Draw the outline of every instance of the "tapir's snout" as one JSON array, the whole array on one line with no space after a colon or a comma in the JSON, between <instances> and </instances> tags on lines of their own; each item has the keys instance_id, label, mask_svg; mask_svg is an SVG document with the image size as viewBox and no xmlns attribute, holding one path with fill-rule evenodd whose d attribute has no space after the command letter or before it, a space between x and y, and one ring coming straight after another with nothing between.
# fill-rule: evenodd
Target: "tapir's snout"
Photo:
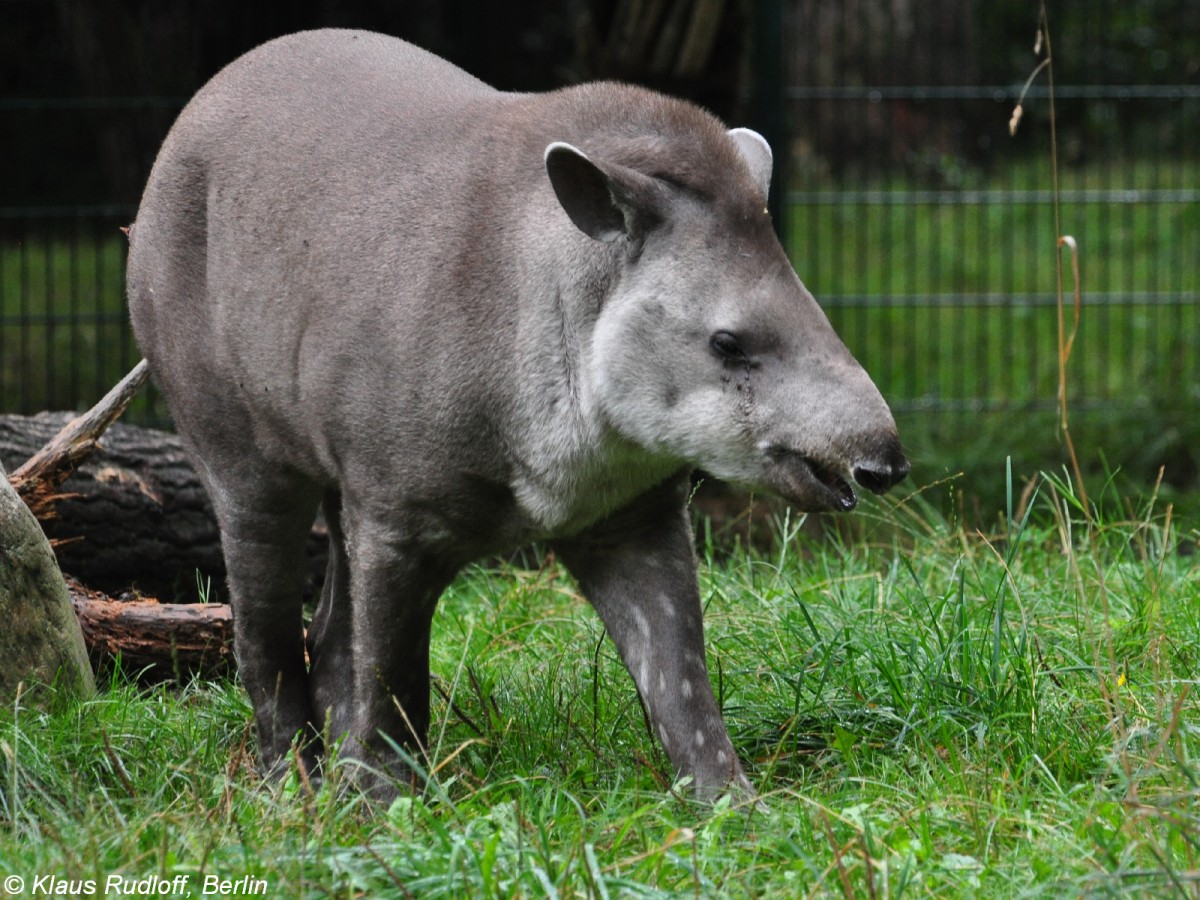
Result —
<instances>
[{"instance_id":1,"label":"tapir's snout","mask_svg":"<svg viewBox=\"0 0 1200 900\"><path fill-rule=\"evenodd\" d=\"M881 495L907 477L910 465L893 433L881 439L863 441L864 450L845 453L808 453L780 445L765 447L767 484L784 498L811 512L829 511L848 512L857 507L858 499L854 484Z\"/></svg>"},{"instance_id":2,"label":"tapir's snout","mask_svg":"<svg viewBox=\"0 0 1200 900\"><path fill-rule=\"evenodd\" d=\"M875 452L864 456L852 466L852 474L855 482L875 494L883 494L906 478L910 470L910 464L903 452L897 438L889 436Z\"/></svg>"}]
</instances>

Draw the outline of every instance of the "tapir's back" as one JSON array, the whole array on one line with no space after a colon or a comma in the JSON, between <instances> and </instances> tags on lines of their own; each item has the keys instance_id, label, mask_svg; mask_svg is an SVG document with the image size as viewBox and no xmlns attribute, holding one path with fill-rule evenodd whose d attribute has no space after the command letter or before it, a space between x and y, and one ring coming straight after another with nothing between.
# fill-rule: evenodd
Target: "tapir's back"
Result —
<instances>
[{"instance_id":1,"label":"tapir's back","mask_svg":"<svg viewBox=\"0 0 1200 900\"><path fill-rule=\"evenodd\" d=\"M450 168L445 149L461 133L462 107L500 94L451 64L403 41L369 32L324 30L298 33L269 42L230 64L201 89L181 114L167 138L145 189L132 242L130 299L136 327L153 312L145 307L184 301L180 298L157 296L150 302L142 280L171 269L172 258L185 258L194 252L209 257L209 277L233 260L219 258L221 252L235 252L240 262L252 251L292 269L317 235L295 247L269 243L271 229L302 230L310 224L326 234L362 230L364 239L392 223L373 219L363 204L379 196L380 187L428 182L432 167ZM253 245L220 247L221 235L253 237Z\"/></svg>"},{"instance_id":2,"label":"tapir's back","mask_svg":"<svg viewBox=\"0 0 1200 900\"><path fill-rule=\"evenodd\" d=\"M395 38L365 32L327 30L295 34L270 42L231 63L202 89L180 115L154 165L131 236L127 289L135 333L183 433L254 434L258 445L274 444L311 457L287 461L312 472L324 468L298 403L333 405L315 394L329 391L342 406L355 400L342 394L338 368L383 374L371 360L355 359L405 297L430 299L420 282L437 274L429 259L474 212L431 203L463 176L463 120L473 118L472 106L492 108L505 96L440 58Z\"/></svg>"}]
</instances>

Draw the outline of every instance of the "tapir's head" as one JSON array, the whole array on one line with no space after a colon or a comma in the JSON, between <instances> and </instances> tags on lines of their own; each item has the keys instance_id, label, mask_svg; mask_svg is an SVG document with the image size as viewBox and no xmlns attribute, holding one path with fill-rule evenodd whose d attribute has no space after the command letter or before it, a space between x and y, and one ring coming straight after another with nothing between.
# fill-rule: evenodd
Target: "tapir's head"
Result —
<instances>
[{"instance_id":1,"label":"tapir's head","mask_svg":"<svg viewBox=\"0 0 1200 900\"><path fill-rule=\"evenodd\" d=\"M689 462L720 478L773 491L806 510L850 510L857 502L855 485L881 493L905 477L909 469L888 406L863 368L855 361L788 262L765 210L773 159L767 142L751 130L719 128L685 141L660 135L585 150L559 141L546 148L546 167L557 197L574 225L592 239L619 247L620 269L599 309L589 363L598 405L618 431L649 450Z\"/></svg>"}]
</instances>

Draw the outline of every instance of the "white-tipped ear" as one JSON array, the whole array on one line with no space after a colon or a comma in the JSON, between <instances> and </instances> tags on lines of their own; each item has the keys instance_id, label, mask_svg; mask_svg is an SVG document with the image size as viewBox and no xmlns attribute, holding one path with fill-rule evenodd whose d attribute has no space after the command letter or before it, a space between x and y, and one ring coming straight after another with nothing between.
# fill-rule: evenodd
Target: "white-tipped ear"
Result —
<instances>
[{"instance_id":1,"label":"white-tipped ear","mask_svg":"<svg viewBox=\"0 0 1200 900\"><path fill-rule=\"evenodd\" d=\"M768 197L773 167L773 155L769 144L763 136L749 128L736 128L729 131L729 135L733 139L749 169L752 176L762 191L764 199Z\"/></svg>"},{"instance_id":2,"label":"white-tipped ear","mask_svg":"<svg viewBox=\"0 0 1200 900\"><path fill-rule=\"evenodd\" d=\"M559 202L571 220L580 231L598 241L609 242L624 238L638 238L659 219L652 178L622 166L594 162L579 149L565 142L553 142L545 149L544 160L548 176Z\"/></svg>"}]
</instances>

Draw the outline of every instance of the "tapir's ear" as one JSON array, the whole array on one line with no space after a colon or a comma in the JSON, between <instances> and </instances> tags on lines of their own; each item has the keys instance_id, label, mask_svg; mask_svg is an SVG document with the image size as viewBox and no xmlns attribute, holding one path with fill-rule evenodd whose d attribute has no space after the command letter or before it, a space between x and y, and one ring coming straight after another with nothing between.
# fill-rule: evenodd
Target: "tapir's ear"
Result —
<instances>
[{"instance_id":1,"label":"tapir's ear","mask_svg":"<svg viewBox=\"0 0 1200 900\"><path fill-rule=\"evenodd\" d=\"M764 199L768 196L773 166L773 155L769 144L759 133L747 128L736 128L729 131L729 135L733 139L748 167L755 181L761 189Z\"/></svg>"},{"instance_id":2,"label":"tapir's ear","mask_svg":"<svg viewBox=\"0 0 1200 900\"><path fill-rule=\"evenodd\" d=\"M545 150L545 163L548 175L559 202L577 228L595 240L609 242L624 238L639 239L659 218L656 200L657 190L654 179L626 167L595 162L577 148L564 142L553 142Z\"/></svg>"}]
</instances>

